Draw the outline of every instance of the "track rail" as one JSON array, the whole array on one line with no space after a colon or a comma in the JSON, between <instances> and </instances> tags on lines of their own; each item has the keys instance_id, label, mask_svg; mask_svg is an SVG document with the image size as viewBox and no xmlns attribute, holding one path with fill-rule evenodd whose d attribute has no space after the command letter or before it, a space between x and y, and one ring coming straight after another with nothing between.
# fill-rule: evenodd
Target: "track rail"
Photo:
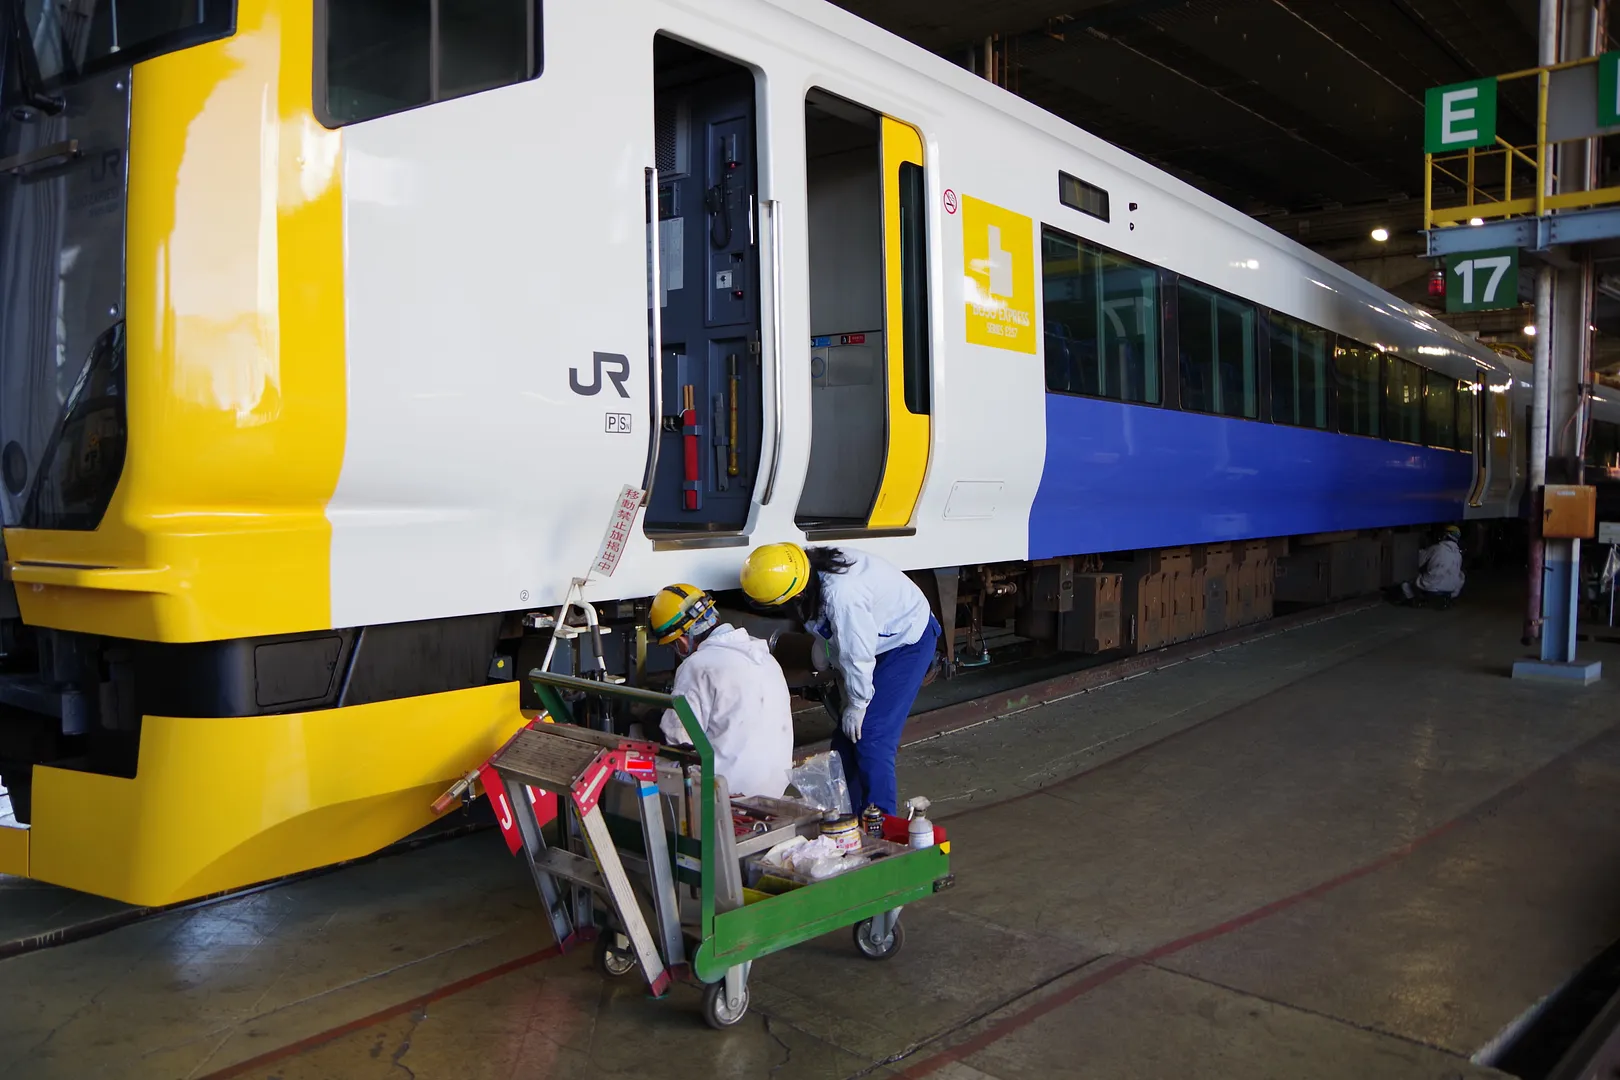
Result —
<instances>
[{"instance_id":1,"label":"track rail","mask_svg":"<svg viewBox=\"0 0 1620 1080\"><path fill-rule=\"evenodd\" d=\"M73 943L168 913L196 910L322 876L350 867L360 865L494 827L493 822L476 821L442 828L398 841L373 854L320 867L253 885L221 892L170 905L140 907L136 906L62 927L0 942L0 961L39 950Z\"/></svg>"},{"instance_id":2,"label":"track rail","mask_svg":"<svg viewBox=\"0 0 1620 1080\"><path fill-rule=\"evenodd\" d=\"M1546 1080L1607 1080L1620 1075L1620 993L1616 993L1587 1027L1548 1076Z\"/></svg>"},{"instance_id":3,"label":"track rail","mask_svg":"<svg viewBox=\"0 0 1620 1080\"><path fill-rule=\"evenodd\" d=\"M1489 1066L1525 1080L1605 1080L1620 1076L1620 940L1610 945L1515 1022L1472 1059L1477 1064Z\"/></svg>"}]
</instances>

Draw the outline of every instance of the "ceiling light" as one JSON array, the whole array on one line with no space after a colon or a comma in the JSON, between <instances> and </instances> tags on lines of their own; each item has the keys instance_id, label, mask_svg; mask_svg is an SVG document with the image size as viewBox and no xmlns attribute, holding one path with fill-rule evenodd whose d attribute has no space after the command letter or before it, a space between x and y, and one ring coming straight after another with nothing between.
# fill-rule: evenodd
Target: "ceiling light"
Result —
<instances>
[{"instance_id":1,"label":"ceiling light","mask_svg":"<svg viewBox=\"0 0 1620 1080\"><path fill-rule=\"evenodd\" d=\"M1537 332L1537 327L1534 323L1523 327L1523 334L1532 337L1536 336Z\"/></svg>"},{"instance_id":2,"label":"ceiling light","mask_svg":"<svg viewBox=\"0 0 1620 1080\"><path fill-rule=\"evenodd\" d=\"M1389 239L1389 231L1383 227L1377 227L1371 231L1371 237L1374 241L1382 243Z\"/></svg>"},{"instance_id":3,"label":"ceiling light","mask_svg":"<svg viewBox=\"0 0 1620 1080\"><path fill-rule=\"evenodd\" d=\"M1468 224L1475 227L1484 225L1484 219L1479 217L1474 217L1469 220Z\"/></svg>"}]
</instances>

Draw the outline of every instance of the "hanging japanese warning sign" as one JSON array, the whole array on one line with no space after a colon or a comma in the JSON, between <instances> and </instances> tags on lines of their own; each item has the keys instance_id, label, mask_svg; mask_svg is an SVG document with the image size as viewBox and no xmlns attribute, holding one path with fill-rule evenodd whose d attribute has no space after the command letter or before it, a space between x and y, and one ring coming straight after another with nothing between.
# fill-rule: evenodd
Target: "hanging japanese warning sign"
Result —
<instances>
[{"instance_id":1,"label":"hanging japanese warning sign","mask_svg":"<svg viewBox=\"0 0 1620 1080\"><path fill-rule=\"evenodd\" d=\"M591 569L591 574L609 578L614 573L632 533L636 516L645 494L641 489L626 485L621 490L603 540Z\"/></svg>"}]
</instances>

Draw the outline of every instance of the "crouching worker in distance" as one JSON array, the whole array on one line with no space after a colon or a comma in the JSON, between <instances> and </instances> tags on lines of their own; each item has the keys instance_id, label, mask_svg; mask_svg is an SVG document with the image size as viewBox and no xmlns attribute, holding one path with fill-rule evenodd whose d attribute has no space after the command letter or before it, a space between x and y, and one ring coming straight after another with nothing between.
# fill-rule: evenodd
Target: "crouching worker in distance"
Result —
<instances>
[{"instance_id":1,"label":"crouching worker in distance","mask_svg":"<svg viewBox=\"0 0 1620 1080\"><path fill-rule=\"evenodd\" d=\"M793 740L789 690L782 671L766 643L719 619L711 596L692 585L676 584L663 588L653 600L648 631L658 644L672 646L680 660L673 680L672 693L684 697L713 748L716 773L726 777L731 795L783 796L792 766ZM674 710L665 710L660 726L668 745L691 745Z\"/></svg>"},{"instance_id":2,"label":"crouching worker in distance","mask_svg":"<svg viewBox=\"0 0 1620 1080\"><path fill-rule=\"evenodd\" d=\"M1455 524L1446 526L1440 541L1421 550L1418 557L1419 574L1415 581L1402 582L1401 591L1406 601L1435 600L1446 602L1459 596L1465 582L1460 544L1461 530Z\"/></svg>"}]
</instances>

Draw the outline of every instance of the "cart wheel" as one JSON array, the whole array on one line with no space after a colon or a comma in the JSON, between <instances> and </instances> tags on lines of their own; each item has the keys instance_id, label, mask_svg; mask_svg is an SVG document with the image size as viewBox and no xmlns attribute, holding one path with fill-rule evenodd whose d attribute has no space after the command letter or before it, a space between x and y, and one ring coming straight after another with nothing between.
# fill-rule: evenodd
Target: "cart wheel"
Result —
<instances>
[{"instance_id":1,"label":"cart wheel","mask_svg":"<svg viewBox=\"0 0 1620 1080\"><path fill-rule=\"evenodd\" d=\"M856 924L853 928L853 935L856 946L864 957L876 961L887 960L899 952L904 942L904 924L896 919L886 939L878 940L873 937L873 921L868 919Z\"/></svg>"},{"instance_id":2,"label":"cart wheel","mask_svg":"<svg viewBox=\"0 0 1620 1080\"><path fill-rule=\"evenodd\" d=\"M627 946L621 947L618 943L620 935L612 931L604 930L598 936L594 949L594 961L599 970L609 978L621 978L637 970L638 961L633 950Z\"/></svg>"},{"instance_id":3,"label":"cart wheel","mask_svg":"<svg viewBox=\"0 0 1620 1080\"><path fill-rule=\"evenodd\" d=\"M727 1002L725 982L723 979L706 987L703 1000L703 1013L706 1023L713 1028L722 1030L738 1023L747 1012L750 1002L750 996L748 988L744 986L739 1007L732 1011Z\"/></svg>"}]
</instances>

